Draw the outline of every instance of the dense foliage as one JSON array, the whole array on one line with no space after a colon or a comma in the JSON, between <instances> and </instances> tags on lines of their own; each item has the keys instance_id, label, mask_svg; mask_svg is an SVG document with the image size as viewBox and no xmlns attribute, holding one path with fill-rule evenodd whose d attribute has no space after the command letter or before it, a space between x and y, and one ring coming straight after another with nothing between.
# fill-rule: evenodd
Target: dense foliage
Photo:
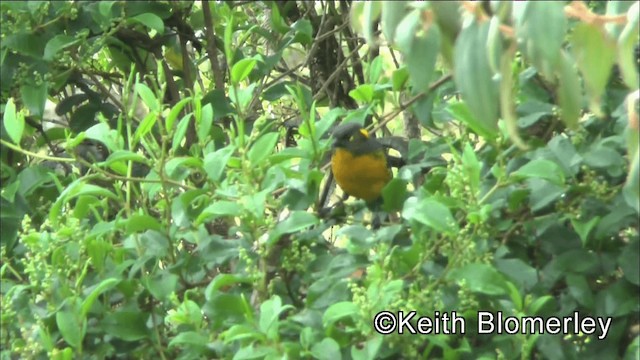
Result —
<instances>
[{"instance_id":1,"label":"dense foliage","mask_svg":"<svg viewBox=\"0 0 640 360\"><path fill-rule=\"evenodd\" d=\"M215 359L336 359L457 358L509 359L638 358L640 350L640 280L638 106L638 2L357 2L278 2L2 1L1 9L1 262L1 359ZM383 191L382 217L354 198L343 203L327 172L333 124L356 120L381 136L395 134L409 139L404 165ZM605 334L570 330L569 334L480 334L478 311L512 317L599 317L612 319ZM374 316L384 310L436 317L454 312L466 320L465 334L380 334L374 330Z\"/></svg>"}]
</instances>

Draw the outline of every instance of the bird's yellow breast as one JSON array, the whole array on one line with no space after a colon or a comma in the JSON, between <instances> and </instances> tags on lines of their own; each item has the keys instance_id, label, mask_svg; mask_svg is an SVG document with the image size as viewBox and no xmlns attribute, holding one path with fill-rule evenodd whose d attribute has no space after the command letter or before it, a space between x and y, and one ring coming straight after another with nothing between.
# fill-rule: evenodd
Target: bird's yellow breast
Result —
<instances>
[{"instance_id":1,"label":"bird's yellow breast","mask_svg":"<svg viewBox=\"0 0 640 360\"><path fill-rule=\"evenodd\" d=\"M332 157L332 170L337 183L344 192L350 195L364 200L368 202L377 199L381 194L382 189L391 178L391 174L390 170L387 166L386 158L383 151L377 151L370 153L359 155L355 155L348 151L342 148L337 148Z\"/></svg>"}]
</instances>

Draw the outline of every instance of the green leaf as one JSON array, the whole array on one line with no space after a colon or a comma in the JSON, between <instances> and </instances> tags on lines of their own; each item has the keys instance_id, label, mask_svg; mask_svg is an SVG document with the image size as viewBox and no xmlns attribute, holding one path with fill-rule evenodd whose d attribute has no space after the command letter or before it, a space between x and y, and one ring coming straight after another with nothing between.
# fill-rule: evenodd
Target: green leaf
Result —
<instances>
[{"instance_id":1,"label":"green leaf","mask_svg":"<svg viewBox=\"0 0 640 360\"><path fill-rule=\"evenodd\" d=\"M78 349L81 345L86 332L86 321L81 315L81 314L75 311L69 311L64 310L56 312L56 323L65 342L74 348Z\"/></svg>"},{"instance_id":2,"label":"green leaf","mask_svg":"<svg viewBox=\"0 0 640 360\"><path fill-rule=\"evenodd\" d=\"M313 343L317 342L315 341L314 332L312 328L308 326L305 326L300 333L300 343L304 350L305 349L309 349Z\"/></svg>"},{"instance_id":3,"label":"green leaf","mask_svg":"<svg viewBox=\"0 0 640 360\"><path fill-rule=\"evenodd\" d=\"M586 247L588 243L589 235L598 223L600 220L600 216L596 216L587 221L580 221L574 218L571 219L571 223L574 229L579 236L582 242L582 245Z\"/></svg>"},{"instance_id":4,"label":"green leaf","mask_svg":"<svg viewBox=\"0 0 640 360\"><path fill-rule=\"evenodd\" d=\"M133 142L134 145L139 143L141 139L151 131L157 121L157 114L151 111L141 122L134 133Z\"/></svg>"},{"instance_id":5,"label":"green leaf","mask_svg":"<svg viewBox=\"0 0 640 360\"><path fill-rule=\"evenodd\" d=\"M234 53L232 49L232 45L234 44L233 40L234 26L234 22L235 16L228 16L227 21L224 32L224 40L223 44L224 44L225 55L227 60L227 63L230 67L234 62Z\"/></svg>"},{"instance_id":6,"label":"green leaf","mask_svg":"<svg viewBox=\"0 0 640 360\"><path fill-rule=\"evenodd\" d=\"M258 60L250 58L246 58L239 61L233 65L231 72L231 79L232 83L237 84L241 81L245 79L251 72L255 66L257 61Z\"/></svg>"},{"instance_id":7,"label":"green leaf","mask_svg":"<svg viewBox=\"0 0 640 360\"><path fill-rule=\"evenodd\" d=\"M631 283L635 285L640 285L640 243L637 239L624 247L621 251L618 257L617 261L623 273L625 278Z\"/></svg>"},{"instance_id":8,"label":"green leaf","mask_svg":"<svg viewBox=\"0 0 640 360\"><path fill-rule=\"evenodd\" d=\"M623 189L623 195L627 203L631 207L635 209L637 213L640 212L640 202L638 201L640 197L640 147L638 147L638 137L630 131L628 137L628 145L629 167L625 185Z\"/></svg>"},{"instance_id":9,"label":"green leaf","mask_svg":"<svg viewBox=\"0 0 640 360\"><path fill-rule=\"evenodd\" d=\"M419 200L415 197L411 197L404 203L404 207L402 211L402 217L410 221L416 221L433 229L439 232L453 234L458 231L458 225L452 215L448 207L433 199L425 199Z\"/></svg>"},{"instance_id":10,"label":"green leaf","mask_svg":"<svg viewBox=\"0 0 640 360\"><path fill-rule=\"evenodd\" d=\"M55 55L62 50L66 48L74 45L80 42L82 39L77 39L72 36L60 34L55 36L48 41L44 51L43 59L46 61L50 61L54 59Z\"/></svg>"},{"instance_id":11,"label":"green leaf","mask_svg":"<svg viewBox=\"0 0 640 360\"><path fill-rule=\"evenodd\" d=\"M563 172L559 165L552 161L544 159L536 159L529 162L510 175L519 178L539 178L544 179L556 185L563 185L565 181L564 173Z\"/></svg>"},{"instance_id":12,"label":"green leaf","mask_svg":"<svg viewBox=\"0 0 640 360\"><path fill-rule=\"evenodd\" d=\"M116 286L121 280L114 278L108 278L101 281L89 294L83 302L81 308L81 317L85 318L90 310L93 304L98 297L100 295Z\"/></svg>"},{"instance_id":13,"label":"green leaf","mask_svg":"<svg viewBox=\"0 0 640 360\"><path fill-rule=\"evenodd\" d=\"M627 16L627 22L618 40L618 62L624 82L631 90L637 90L639 86L637 60L637 56L634 52L637 44L639 22L640 4L636 2L628 9Z\"/></svg>"},{"instance_id":14,"label":"green leaf","mask_svg":"<svg viewBox=\"0 0 640 360\"><path fill-rule=\"evenodd\" d=\"M251 340L264 338L261 333L256 330L253 326L249 326L242 324L238 324L231 327L219 336L227 343L235 341L244 340ZM249 352L248 352L240 358L255 358L247 355L255 355ZM249 350L249 348L245 346L244 350ZM235 356L238 356L237 352Z\"/></svg>"},{"instance_id":15,"label":"green leaf","mask_svg":"<svg viewBox=\"0 0 640 360\"><path fill-rule=\"evenodd\" d=\"M152 13L144 13L133 17L129 19L131 20L140 23L147 27L156 31L159 35L163 35L165 27L162 18Z\"/></svg>"},{"instance_id":16,"label":"green leaf","mask_svg":"<svg viewBox=\"0 0 640 360\"><path fill-rule=\"evenodd\" d=\"M279 296L275 295L274 296L260 305L259 329L266 335L268 339L278 341L279 317L282 312L293 307L292 305L288 305L282 306L282 301Z\"/></svg>"},{"instance_id":17,"label":"green leaf","mask_svg":"<svg viewBox=\"0 0 640 360\"><path fill-rule=\"evenodd\" d=\"M495 139L497 135L497 132L487 128L472 112L466 103L462 102L454 102L446 107L446 111L454 118L464 123L468 126L475 132L479 135L487 139Z\"/></svg>"},{"instance_id":18,"label":"green leaf","mask_svg":"<svg viewBox=\"0 0 640 360\"><path fill-rule=\"evenodd\" d=\"M16 107L13 98L10 98L7 102L4 110L3 121L4 126L6 131L9 136L14 143L19 145L24 130L25 122L23 114L16 112Z\"/></svg>"},{"instance_id":19,"label":"green leaf","mask_svg":"<svg viewBox=\"0 0 640 360\"><path fill-rule=\"evenodd\" d=\"M431 26L425 34L421 35L414 35L409 48L400 48L403 52L406 65L410 76L409 79L416 90L428 92L432 79L440 47L440 32L438 26ZM402 30L402 24L398 28L399 34Z\"/></svg>"},{"instance_id":20,"label":"green leaf","mask_svg":"<svg viewBox=\"0 0 640 360\"><path fill-rule=\"evenodd\" d=\"M489 27L488 21L482 24L474 22L462 30L456 42L455 49L454 80L472 115L473 122L467 124L481 135L489 134L493 138L497 131L499 97L498 84L494 81L488 61L486 46Z\"/></svg>"},{"instance_id":21,"label":"green leaf","mask_svg":"<svg viewBox=\"0 0 640 360\"><path fill-rule=\"evenodd\" d=\"M275 3L271 3L271 9L270 16L271 24L275 30L282 34L286 34L291 28L286 23L282 17L279 10L278 4L274 2Z\"/></svg>"},{"instance_id":22,"label":"green leaf","mask_svg":"<svg viewBox=\"0 0 640 360\"><path fill-rule=\"evenodd\" d=\"M224 171L231 156L235 150L235 146L229 145L228 146L206 155L204 161L204 169L208 176L210 181L217 182L219 181Z\"/></svg>"},{"instance_id":23,"label":"green leaf","mask_svg":"<svg viewBox=\"0 0 640 360\"><path fill-rule=\"evenodd\" d=\"M404 17L408 13L406 8L409 3L408 1L382 1L382 8L381 25L383 33L386 39L392 40L395 38L396 30L399 24Z\"/></svg>"},{"instance_id":24,"label":"green leaf","mask_svg":"<svg viewBox=\"0 0 640 360\"><path fill-rule=\"evenodd\" d=\"M105 317L103 321L103 328L107 334L126 341L136 341L149 338L152 333L150 329L146 327L147 320L149 315L143 312L137 311L117 311Z\"/></svg>"},{"instance_id":25,"label":"green leaf","mask_svg":"<svg viewBox=\"0 0 640 360\"><path fill-rule=\"evenodd\" d=\"M615 0L611 1L607 1L606 6L606 15L611 16L624 15L635 2L620 0ZM613 21L609 21L611 22L606 22L605 27L609 35L613 38L618 38L626 22L623 24L619 24Z\"/></svg>"},{"instance_id":26,"label":"green leaf","mask_svg":"<svg viewBox=\"0 0 640 360\"><path fill-rule=\"evenodd\" d=\"M579 69L584 79L587 90L591 98L599 105L599 98L603 93L610 75L611 69L615 61L616 53L616 44L607 35L601 27L592 24L580 23L574 29L571 38L572 46L572 50ZM600 113L599 106L592 106L592 112Z\"/></svg>"},{"instance_id":27,"label":"green leaf","mask_svg":"<svg viewBox=\"0 0 640 360\"><path fill-rule=\"evenodd\" d=\"M263 163L263 162L273 151L277 143L279 136L279 134L275 132L269 132L259 137L252 145L247 154L247 157L252 166L256 167Z\"/></svg>"},{"instance_id":28,"label":"green leaf","mask_svg":"<svg viewBox=\"0 0 640 360\"><path fill-rule=\"evenodd\" d=\"M323 309L332 305L340 301L346 301L350 299L351 293L347 286L347 282L342 280L337 280L332 273L330 277L325 277L313 283L309 288L309 292L306 301L313 309ZM348 264L350 265L338 268L336 272L346 277L359 269L353 264Z\"/></svg>"},{"instance_id":29,"label":"green leaf","mask_svg":"<svg viewBox=\"0 0 640 360\"><path fill-rule=\"evenodd\" d=\"M578 128L578 122L582 108L582 91L579 78L576 70L574 66L574 62L566 52L562 51L558 75L559 81L558 97L560 106L562 111L562 119L566 126L574 130Z\"/></svg>"},{"instance_id":30,"label":"green leaf","mask_svg":"<svg viewBox=\"0 0 640 360\"><path fill-rule=\"evenodd\" d=\"M550 303L554 303L554 299L552 296L546 295L535 299L534 301L529 304L528 309L528 314L533 315L537 315L539 314L541 309L543 309L546 305Z\"/></svg>"},{"instance_id":31,"label":"green leaf","mask_svg":"<svg viewBox=\"0 0 640 360\"><path fill-rule=\"evenodd\" d=\"M170 178L175 179L183 179L189 174L189 170L184 169L186 168L193 168L198 169L202 168L203 164L202 160L200 158L192 157L174 157L166 163L165 172Z\"/></svg>"},{"instance_id":32,"label":"green leaf","mask_svg":"<svg viewBox=\"0 0 640 360\"><path fill-rule=\"evenodd\" d=\"M582 156L579 154L569 138L561 135L554 137L548 144L549 150L555 155L555 159L562 168L566 174L574 175L578 173L581 164L583 160Z\"/></svg>"},{"instance_id":33,"label":"green leaf","mask_svg":"<svg viewBox=\"0 0 640 360\"><path fill-rule=\"evenodd\" d=\"M298 19L291 27L295 32L294 41L302 44L307 45L311 43L313 39L313 29L310 21L306 19Z\"/></svg>"},{"instance_id":34,"label":"green leaf","mask_svg":"<svg viewBox=\"0 0 640 360\"><path fill-rule=\"evenodd\" d=\"M180 146L182 146L183 140L184 140L189 126L189 122L191 121L192 113L189 113L182 117L177 126L173 135L172 146L171 151L175 153Z\"/></svg>"},{"instance_id":35,"label":"green leaf","mask_svg":"<svg viewBox=\"0 0 640 360\"><path fill-rule=\"evenodd\" d=\"M179 101L170 111L168 117L167 115L166 124L166 129L169 133L173 131L173 126L177 118L180 114L186 104L193 100L189 97L188 97Z\"/></svg>"},{"instance_id":36,"label":"green leaf","mask_svg":"<svg viewBox=\"0 0 640 360\"><path fill-rule=\"evenodd\" d=\"M452 270L447 277L450 280L459 282L464 280L465 286L473 292L481 293L492 296L496 296L505 295L509 293L508 279L507 281L504 276L493 267L487 264L473 263L457 269Z\"/></svg>"},{"instance_id":37,"label":"green leaf","mask_svg":"<svg viewBox=\"0 0 640 360\"><path fill-rule=\"evenodd\" d=\"M350 301L343 301L332 304L324 313L322 320L323 326L327 328L343 318L355 317L359 315L360 310L359 306L354 303Z\"/></svg>"},{"instance_id":38,"label":"green leaf","mask_svg":"<svg viewBox=\"0 0 640 360\"><path fill-rule=\"evenodd\" d=\"M538 273L536 269L522 260L517 258L511 258L507 259L495 259L495 267L503 274L512 280L518 287L527 291L536 285L538 281Z\"/></svg>"},{"instance_id":39,"label":"green leaf","mask_svg":"<svg viewBox=\"0 0 640 360\"><path fill-rule=\"evenodd\" d=\"M582 248L574 248L572 249L560 254L554 259L556 264L555 265L558 269L564 272L577 274L582 273L587 273L598 266L600 266L600 260L594 253ZM580 261L576 261L576 259L580 259Z\"/></svg>"},{"instance_id":40,"label":"green leaf","mask_svg":"<svg viewBox=\"0 0 640 360\"><path fill-rule=\"evenodd\" d=\"M532 1L534 2L513 2L513 12L515 20L515 27L518 44L526 57L530 59L539 71L549 78L551 78L554 71L557 67L560 57L561 50L565 37L567 25L567 19L564 12L564 4L559 2Z\"/></svg>"},{"instance_id":41,"label":"green leaf","mask_svg":"<svg viewBox=\"0 0 640 360\"><path fill-rule=\"evenodd\" d=\"M242 213L243 209L239 203L230 201L218 200L204 209L195 222L199 224L208 219L212 217L225 216L237 216Z\"/></svg>"},{"instance_id":42,"label":"green leaf","mask_svg":"<svg viewBox=\"0 0 640 360\"><path fill-rule=\"evenodd\" d=\"M381 346L383 342L383 337L380 335L374 335L373 337L368 339L363 346L359 344L351 346L351 355L354 360L373 360L378 358L378 354Z\"/></svg>"},{"instance_id":43,"label":"green leaf","mask_svg":"<svg viewBox=\"0 0 640 360\"><path fill-rule=\"evenodd\" d=\"M135 153L129 150L116 150L115 152L111 153L107 159L103 162L99 164L107 166L115 162L123 162L130 161L137 162L145 164L147 163L147 159L143 156L137 153Z\"/></svg>"},{"instance_id":44,"label":"green leaf","mask_svg":"<svg viewBox=\"0 0 640 360\"><path fill-rule=\"evenodd\" d=\"M628 360L637 359L640 353L640 336L636 336L629 344L625 352L623 359Z\"/></svg>"},{"instance_id":45,"label":"green leaf","mask_svg":"<svg viewBox=\"0 0 640 360\"><path fill-rule=\"evenodd\" d=\"M191 300L185 299L173 313L167 315L166 320L169 323L175 326L185 325L192 326L196 328L200 328L202 321L201 309L197 303Z\"/></svg>"},{"instance_id":46,"label":"green leaf","mask_svg":"<svg viewBox=\"0 0 640 360\"><path fill-rule=\"evenodd\" d=\"M207 142L206 141L211 132L211 128L213 123L214 115L213 110L213 106L210 104L205 104L202 108L201 116L198 123L197 133L199 141L203 144Z\"/></svg>"},{"instance_id":47,"label":"green leaf","mask_svg":"<svg viewBox=\"0 0 640 360\"><path fill-rule=\"evenodd\" d=\"M373 99L374 88L372 84L362 84L357 87L349 92L349 96L355 100L365 104L372 103Z\"/></svg>"},{"instance_id":48,"label":"green leaf","mask_svg":"<svg viewBox=\"0 0 640 360\"><path fill-rule=\"evenodd\" d=\"M18 176L18 181L14 183L17 188L19 194L25 197L29 196L47 184L51 183L51 176L48 170L41 166L33 166L22 170ZM3 193L7 191L6 187L3 192Z\"/></svg>"},{"instance_id":49,"label":"green leaf","mask_svg":"<svg viewBox=\"0 0 640 360\"><path fill-rule=\"evenodd\" d=\"M341 227L335 234L336 239L343 237L349 240L346 246L350 253L367 253L373 245L375 240L373 237L373 233L367 229L362 225L349 225Z\"/></svg>"},{"instance_id":50,"label":"green leaf","mask_svg":"<svg viewBox=\"0 0 640 360\"><path fill-rule=\"evenodd\" d=\"M189 347L204 348L209 344L209 338L205 335L200 332L192 331L188 331L184 332L181 332L170 340L169 345L169 349L177 347L191 348Z\"/></svg>"},{"instance_id":51,"label":"green leaf","mask_svg":"<svg viewBox=\"0 0 640 360\"><path fill-rule=\"evenodd\" d=\"M394 41L400 51L404 53L410 53L412 49L414 42L415 35L418 27L420 23L420 16L421 12L416 9L407 14L399 23L396 30L394 38L388 39Z\"/></svg>"},{"instance_id":52,"label":"green leaf","mask_svg":"<svg viewBox=\"0 0 640 360\"><path fill-rule=\"evenodd\" d=\"M279 358L276 349L272 347L260 346L256 346L252 345L242 348L234 354L232 360L244 360L261 359L270 360Z\"/></svg>"},{"instance_id":53,"label":"green leaf","mask_svg":"<svg viewBox=\"0 0 640 360\"><path fill-rule=\"evenodd\" d=\"M370 83L374 84L378 82L382 73L383 69L383 57L379 56L378 56L369 64L368 71L368 78Z\"/></svg>"},{"instance_id":54,"label":"green leaf","mask_svg":"<svg viewBox=\"0 0 640 360\"><path fill-rule=\"evenodd\" d=\"M350 25L354 32L362 32L363 28L362 18L363 16L365 2L356 2L351 5L350 20Z\"/></svg>"},{"instance_id":55,"label":"green leaf","mask_svg":"<svg viewBox=\"0 0 640 360\"><path fill-rule=\"evenodd\" d=\"M565 193L566 189L562 186L557 185L543 179L533 178L527 181L530 192L529 201L529 205L534 212L542 209L559 199Z\"/></svg>"},{"instance_id":56,"label":"green leaf","mask_svg":"<svg viewBox=\"0 0 640 360\"><path fill-rule=\"evenodd\" d=\"M362 14L363 15L362 24L362 31L367 44L372 45L375 43L374 35L373 30L374 26L374 22L379 18L381 11L381 4L376 1L371 1L369 2L365 2Z\"/></svg>"},{"instance_id":57,"label":"green leaf","mask_svg":"<svg viewBox=\"0 0 640 360\"><path fill-rule=\"evenodd\" d=\"M249 104L253 97L253 94L256 88L257 83L251 83L245 88L241 88L236 91L231 92L230 94L232 102L236 105L237 108L241 109L245 109Z\"/></svg>"},{"instance_id":58,"label":"green leaf","mask_svg":"<svg viewBox=\"0 0 640 360\"><path fill-rule=\"evenodd\" d=\"M480 184L480 179L481 165L478 159L474 150L468 142L465 145L464 150L462 156L462 162L467 181L469 183L472 193L476 194L479 190Z\"/></svg>"},{"instance_id":59,"label":"green leaf","mask_svg":"<svg viewBox=\"0 0 640 360\"><path fill-rule=\"evenodd\" d=\"M568 274L566 277L566 282L569 292L574 299L580 304L590 309L593 308L594 302L594 298L593 294L585 277L581 275Z\"/></svg>"},{"instance_id":60,"label":"green leaf","mask_svg":"<svg viewBox=\"0 0 640 360\"><path fill-rule=\"evenodd\" d=\"M137 83L134 88L136 93L138 94L145 104L151 111L156 112L160 111L160 105L157 99L151 89L145 84L141 83Z\"/></svg>"},{"instance_id":61,"label":"green leaf","mask_svg":"<svg viewBox=\"0 0 640 360\"><path fill-rule=\"evenodd\" d=\"M344 116L347 112L342 108L334 108L323 115L321 120L320 120L315 123L316 129L316 136L320 137L324 136L331 127L339 117Z\"/></svg>"},{"instance_id":62,"label":"green leaf","mask_svg":"<svg viewBox=\"0 0 640 360\"><path fill-rule=\"evenodd\" d=\"M267 101L272 102L281 98L289 94L289 93L285 87L293 85L293 83L286 81L281 81L265 89L261 94L262 99Z\"/></svg>"},{"instance_id":63,"label":"green leaf","mask_svg":"<svg viewBox=\"0 0 640 360\"><path fill-rule=\"evenodd\" d=\"M202 189L195 189L186 191L178 196L172 203L171 216L173 225L181 228L190 226L197 215L200 214L206 203L202 200L207 199L206 190ZM201 163L200 159L197 160Z\"/></svg>"},{"instance_id":64,"label":"green leaf","mask_svg":"<svg viewBox=\"0 0 640 360\"><path fill-rule=\"evenodd\" d=\"M218 119L234 112L234 108L231 106L231 102L222 89L217 89L209 92L202 98L201 103L203 107L210 103L213 108L214 119Z\"/></svg>"},{"instance_id":65,"label":"green leaf","mask_svg":"<svg viewBox=\"0 0 640 360\"><path fill-rule=\"evenodd\" d=\"M638 302L638 288L622 279L602 290L597 293L595 302L594 313L609 317L635 316L637 314Z\"/></svg>"},{"instance_id":66,"label":"green leaf","mask_svg":"<svg viewBox=\"0 0 640 360\"><path fill-rule=\"evenodd\" d=\"M233 295L229 293L219 292L208 298L203 308L203 313L211 319L210 323L214 326L218 327L225 323L229 323L233 322L240 323L247 321L253 322L253 309L244 296L237 295ZM257 331L252 327L252 331Z\"/></svg>"},{"instance_id":67,"label":"green leaf","mask_svg":"<svg viewBox=\"0 0 640 360\"><path fill-rule=\"evenodd\" d=\"M218 290L232 285L241 284L252 284L252 279L246 276L235 274L228 274L220 273L222 274L217 274L207 287L205 291L205 296L207 300L211 300L215 294L219 292Z\"/></svg>"},{"instance_id":68,"label":"green leaf","mask_svg":"<svg viewBox=\"0 0 640 360\"><path fill-rule=\"evenodd\" d=\"M14 50L16 53L23 54L36 59L42 59L44 48L46 45L47 38L39 34L19 32L18 33L6 34L2 42L2 47Z\"/></svg>"},{"instance_id":69,"label":"green leaf","mask_svg":"<svg viewBox=\"0 0 640 360\"><path fill-rule=\"evenodd\" d=\"M269 235L267 242L267 244L272 244L279 240L282 235L286 234L299 232L309 227L317 225L319 220L316 215L305 211L296 210L291 212L289 216L284 220L278 223Z\"/></svg>"},{"instance_id":70,"label":"green leaf","mask_svg":"<svg viewBox=\"0 0 640 360\"><path fill-rule=\"evenodd\" d=\"M403 66L398 69L393 71L392 76L392 88L394 91L398 91L402 89L405 85L407 81L409 78L409 72L406 66Z\"/></svg>"},{"instance_id":71,"label":"green leaf","mask_svg":"<svg viewBox=\"0 0 640 360\"><path fill-rule=\"evenodd\" d=\"M117 131L109 128L108 124L102 122L97 124L86 130L85 134L87 139L95 140L105 145L110 151L114 152L118 150L123 148L123 140L120 136Z\"/></svg>"},{"instance_id":72,"label":"green leaf","mask_svg":"<svg viewBox=\"0 0 640 360\"><path fill-rule=\"evenodd\" d=\"M148 230L152 230L161 231L163 226L154 217L144 214L133 214L130 218L126 220L126 233L127 235L139 232L144 232Z\"/></svg>"},{"instance_id":73,"label":"green leaf","mask_svg":"<svg viewBox=\"0 0 640 360\"><path fill-rule=\"evenodd\" d=\"M99 199L94 196L87 195L83 196L78 196L77 200L73 209L73 216L79 219L83 219L90 216L92 209L103 207Z\"/></svg>"},{"instance_id":74,"label":"green leaf","mask_svg":"<svg viewBox=\"0 0 640 360\"><path fill-rule=\"evenodd\" d=\"M87 195L100 196L107 197L113 199L117 199L116 195L110 191L102 187L93 184L81 183L81 186L75 187L74 190L69 192L69 198L71 198L82 195Z\"/></svg>"},{"instance_id":75,"label":"green leaf","mask_svg":"<svg viewBox=\"0 0 640 360\"><path fill-rule=\"evenodd\" d=\"M41 83L43 84L37 85L27 84L23 84L20 89L21 97L25 107L29 110L30 114L38 118L42 118L44 111L46 100L47 100L48 86L46 82Z\"/></svg>"},{"instance_id":76,"label":"green leaf","mask_svg":"<svg viewBox=\"0 0 640 360\"><path fill-rule=\"evenodd\" d=\"M602 144L598 144L590 148L588 152L583 155L584 163L592 167L596 168L600 168L607 169L612 167L621 169L624 165L625 161L622 155L617 151L609 147Z\"/></svg>"},{"instance_id":77,"label":"green leaf","mask_svg":"<svg viewBox=\"0 0 640 360\"><path fill-rule=\"evenodd\" d=\"M100 1L99 4L99 11L102 16L106 19L110 19L112 15L112 8L116 1Z\"/></svg>"},{"instance_id":78,"label":"green leaf","mask_svg":"<svg viewBox=\"0 0 640 360\"><path fill-rule=\"evenodd\" d=\"M325 360L342 360L339 344L333 339L328 336L321 341L312 346L311 351L312 356L316 359Z\"/></svg>"},{"instance_id":79,"label":"green leaf","mask_svg":"<svg viewBox=\"0 0 640 360\"><path fill-rule=\"evenodd\" d=\"M500 72L500 59L502 52L502 39L500 31L500 20L496 15L491 18L487 38L487 54L491 70L494 74Z\"/></svg>"},{"instance_id":80,"label":"green leaf","mask_svg":"<svg viewBox=\"0 0 640 360\"><path fill-rule=\"evenodd\" d=\"M67 186L58 197L58 198L51 207L49 214L49 220L56 223L58 216L59 216L63 206L71 199L84 195L99 197L106 197L111 199L118 200L117 196L110 191L97 185L83 183L87 179L81 178L76 180Z\"/></svg>"},{"instance_id":81,"label":"green leaf","mask_svg":"<svg viewBox=\"0 0 640 360\"><path fill-rule=\"evenodd\" d=\"M382 190L383 206L383 210L388 212L397 211L401 209L407 197L407 185L406 181L398 178L394 178L386 184Z\"/></svg>"}]
</instances>

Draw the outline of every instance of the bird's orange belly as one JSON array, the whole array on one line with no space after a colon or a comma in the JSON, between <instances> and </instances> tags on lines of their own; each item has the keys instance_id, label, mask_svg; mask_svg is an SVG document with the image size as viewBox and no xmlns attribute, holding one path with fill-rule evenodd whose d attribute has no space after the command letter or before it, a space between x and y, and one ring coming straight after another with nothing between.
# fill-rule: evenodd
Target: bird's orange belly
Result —
<instances>
[{"instance_id":1,"label":"bird's orange belly","mask_svg":"<svg viewBox=\"0 0 640 360\"><path fill-rule=\"evenodd\" d=\"M346 194L368 201L374 200L380 196L382 189L391 178L391 173L387 166L384 153L380 152L355 156L343 149L337 149L334 154L332 160L332 170L337 183Z\"/></svg>"}]
</instances>

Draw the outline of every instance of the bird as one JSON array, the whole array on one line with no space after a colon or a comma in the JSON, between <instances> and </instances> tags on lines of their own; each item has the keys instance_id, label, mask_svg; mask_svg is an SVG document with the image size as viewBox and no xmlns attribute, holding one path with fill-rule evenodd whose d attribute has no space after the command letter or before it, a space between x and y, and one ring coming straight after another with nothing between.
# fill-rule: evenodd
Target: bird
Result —
<instances>
[{"instance_id":1,"label":"bird","mask_svg":"<svg viewBox=\"0 0 640 360\"><path fill-rule=\"evenodd\" d=\"M389 159L384 144L371 136L367 130L357 123L349 122L337 126L332 133L334 140L331 161L331 168L337 184L346 194L370 203L375 202L381 198L382 189L393 177L390 166Z\"/></svg>"}]
</instances>

